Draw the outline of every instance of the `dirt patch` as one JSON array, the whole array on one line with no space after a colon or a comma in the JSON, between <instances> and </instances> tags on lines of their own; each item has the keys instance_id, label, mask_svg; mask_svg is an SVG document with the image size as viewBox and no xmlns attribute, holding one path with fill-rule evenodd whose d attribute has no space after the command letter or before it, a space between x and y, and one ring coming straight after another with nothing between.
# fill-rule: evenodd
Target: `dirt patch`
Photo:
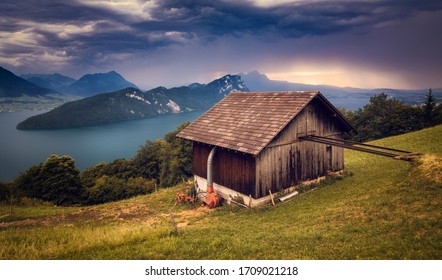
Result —
<instances>
[{"instance_id":1,"label":"dirt patch","mask_svg":"<svg viewBox=\"0 0 442 280\"><path fill-rule=\"evenodd\" d=\"M183 210L179 207L174 209L172 209L172 214L174 218L178 228L181 228L186 227L197 221L199 217L203 218L204 216L208 215L214 211L216 211L216 209L210 209L206 206L202 206L200 207L196 207L192 209ZM168 213L164 213L160 215L161 218L168 221L169 222L171 221L170 214Z\"/></svg>"},{"instance_id":2,"label":"dirt patch","mask_svg":"<svg viewBox=\"0 0 442 280\"><path fill-rule=\"evenodd\" d=\"M108 222L120 222L127 223L136 222L152 224L159 219L170 219L169 214L154 212L146 203L135 202L122 205L104 205L85 207L80 209L74 213L37 218L8 222L0 223L0 230L13 227L30 227L71 226L82 224L96 224ZM193 209L184 209L180 207L173 209L173 213L177 221L178 227L183 227L189 225L194 217L206 215L215 210L204 207L197 207Z\"/></svg>"},{"instance_id":3,"label":"dirt patch","mask_svg":"<svg viewBox=\"0 0 442 280\"><path fill-rule=\"evenodd\" d=\"M180 215L188 217L195 217L200 216L205 214L209 214L216 210L217 209L210 209L206 206L200 206L202 207L197 207L194 209L179 211Z\"/></svg>"},{"instance_id":4,"label":"dirt patch","mask_svg":"<svg viewBox=\"0 0 442 280\"><path fill-rule=\"evenodd\" d=\"M434 155L423 155L419 160L421 164L418 166L418 170L420 170L425 178L432 180L438 183L442 183L442 157L441 157Z\"/></svg>"},{"instance_id":5,"label":"dirt patch","mask_svg":"<svg viewBox=\"0 0 442 280\"><path fill-rule=\"evenodd\" d=\"M69 214L56 215L52 216L22 220L10 222L6 222L0 223L0 229L12 227L46 227L64 224L69 225L76 224L82 222L98 222L104 219L100 212L92 209L88 209L84 210L83 209L76 212Z\"/></svg>"}]
</instances>

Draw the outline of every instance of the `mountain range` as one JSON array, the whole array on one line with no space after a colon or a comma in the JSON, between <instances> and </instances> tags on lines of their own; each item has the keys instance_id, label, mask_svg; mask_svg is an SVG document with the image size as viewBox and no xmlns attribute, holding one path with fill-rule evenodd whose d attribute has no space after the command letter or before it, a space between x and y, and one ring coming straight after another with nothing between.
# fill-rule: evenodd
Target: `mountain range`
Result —
<instances>
[{"instance_id":1,"label":"mountain range","mask_svg":"<svg viewBox=\"0 0 442 280\"><path fill-rule=\"evenodd\" d=\"M254 71L247 73L243 73L237 74L242 77L245 83L251 91L288 91L292 90L309 91L319 91L323 94L336 106L354 110L369 102L369 98L377 94L384 93L391 97L399 100L411 105L419 104L423 102L429 89L409 90L384 88L372 89L365 89L350 87L341 87L326 85L313 85L297 83L293 83L285 81L277 81L269 79L267 76L256 71ZM437 100L442 100L442 88L437 88L432 90L433 94Z\"/></svg>"},{"instance_id":2,"label":"mountain range","mask_svg":"<svg viewBox=\"0 0 442 280\"><path fill-rule=\"evenodd\" d=\"M137 88L137 86L123 78L120 74L114 71L111 71L107 73L86 74L78 80L57 73L51 74L27 74L19 76L29 81L44 88L51 89L61 93L84 97L89 97L101 93L115 91L126 88L131 87Z\"/></svg>"},{"instance_id":3,"label":"mountain range","mask_svg":"<svg viewBox=\"0 0 442 280\"><path fill-rule=\"evenodd\" d=\"M78 80L59 74L29 74L19 77L7 70L0 67L0 110L14 102L23 103L30 103L26 109L38 109L57 108L45 114L33 117L19 124L19 129L55 128L88 125L143 118L165 114L178 113L195 110L207 110L227 94L233 91L279 91L302 90L319 90L336 106L354 110L368 103L373 95L383 93L409 104L421 104L429 90L365 89L324 85L312 85L271 80L267 76L256 71L234 75L226 75L207 84L193 83L187 86L176 87L168 89L164 87L159 87L146 91L142 91L135 85L114 71L106 73L86 74ZM433 94L437 100L442 100L442 89L433 89ZM23 101L23 96L30 96L34 99ZM37 107L38 104L44 104L48 107ZM80 98L84 99L69 102Z\"/></svg>"},{"instance_id":4,"label":"mountain range","mask_svg":"<svg viewBox=\"0 0 442 280\"><path fill-rule=\"evenodd\" d=\"M0 67L0 97L19 97L23 95L34 96L44 96L52 93L56 93L56 91L51 89L46 88L39 86L24 79L15 75L15 74L8 70Z\"/></svg>"},{"instance_id":5,"label":"mountain range","mask_svg":"<svg viewBox=\"0 0 442 280\"><path fill-rule=\"evenodd\" d=\"M8 70L0 67L0 112L28 111L33 110L46 110L55 108L67 102L94 95L100 93L116 91L129 87L138 87L134 84L124 79L121 75L114 71L106 73L86 74L78 80L57 73L51 74L26 74L19 76Z\"/></svg>"},{"instance_id":6,"label":"mountain range","mask_svg":"<svg viewBox=\"0 0 442 280\"><path fill-rule=\"evenodd\" d=\"M192 84L188 86L177 87L168 89L164 87L160 87L143 92L137 88L131 87L114 92L100 94L76 101L66 103L59 107L46 113L31 117L22 122L17 125L17 129L49 129L82 126L108 123L118 121L139 119L161 115L186 112L196 110L206 110L232 91L249 91L239 75L227 75L219 79L215 80L208 84Z\"/></svg>"},{"instance_id":7,"label":"mountain range","mask_svg":"<svg viewBox=\"0 0 442 280\"><path fill-rule=\"evenodd\" d=\"M70 77L69 77L56 73L53 74L28 74L20 75L20 77L28 81L41 87L51 89L61 93L66 93L70 85L77 81Z\"/></svg>"}]
</instances>

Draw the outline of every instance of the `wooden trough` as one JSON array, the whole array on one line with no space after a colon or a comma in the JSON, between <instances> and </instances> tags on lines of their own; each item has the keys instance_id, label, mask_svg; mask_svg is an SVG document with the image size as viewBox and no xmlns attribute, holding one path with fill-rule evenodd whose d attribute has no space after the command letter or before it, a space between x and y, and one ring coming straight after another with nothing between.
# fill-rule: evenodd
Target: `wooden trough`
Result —
<instances>
[{"instance_id":1,"label":"wooden trough","mask_svg":"<svg viewBox=\"0 0 442 280\"><path fill-rule=\"evenodd\" d=\"M318 143L350 149L382 156L393 158L393 159L410 161L420 156L420 154L412 152L396 149L369 144L361 143L353 141L333 138L321 136L311 135L307 135L309 136L300 137L302 140L315 142Z\"/></svg>"}]
</instances>

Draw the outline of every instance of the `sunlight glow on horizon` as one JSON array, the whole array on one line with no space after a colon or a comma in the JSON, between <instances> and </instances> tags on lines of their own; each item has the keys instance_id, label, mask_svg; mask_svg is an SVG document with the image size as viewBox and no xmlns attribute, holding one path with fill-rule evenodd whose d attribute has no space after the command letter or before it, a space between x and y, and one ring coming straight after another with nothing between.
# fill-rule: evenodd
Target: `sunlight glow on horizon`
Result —
<instances>
[{"instance_id":1,"label":"sunlight glow on horizon","mask_svg":"<svg viewBox=\"0 0 442 280\"><path fill-rule=\"evenodd\" d=\"M378 88L390 88L411 89L412 85L409 85L404 77L402 77L398 74L376 71L352 69L339 69L329 70L326 69L322 70L299 70L283 72L265 72L266 76L271 80L275 80L314 85L327 85L341 87L351 87L371 89Z\"/></svg>"}]
</instances>

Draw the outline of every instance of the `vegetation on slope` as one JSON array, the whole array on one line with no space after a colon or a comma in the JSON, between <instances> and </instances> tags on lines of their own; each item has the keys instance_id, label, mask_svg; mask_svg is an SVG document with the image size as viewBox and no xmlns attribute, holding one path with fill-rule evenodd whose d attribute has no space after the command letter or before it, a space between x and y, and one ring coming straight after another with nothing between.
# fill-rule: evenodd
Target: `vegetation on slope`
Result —
<instances>
[{"instance_id":1,"label":"vegetation on slope","mask_svg":"<svg viewBox=\"0 0 442 280\"><path fill-rule=\"evenodd\" d=\"M188 187L181 185L123 201L94 206L71 208L74 212L34 218L24 221L14 221L0 224L1 236L0 259L442 259L442 197L441 168L442 148L439 144L442 134L442 125L429 129L375 141L376 144L423 153L421 161L410 163L346 150L346 170L354 176L349 176L330 185L319 187L296 198L273 207L267 206L251 210L229 206L209 211L184 205L174 205L175 193ZM179 227L179 235L174 235L168 213L171 207ZM4 221L8 206L1 208L0 221Z\"/></svg>"},{"instance_id":2,"label":"vegetation on slope","mask_svg":"<svg viewBox=\"0 0 442 280\"><path fill-rule=\"evenodd\" d=\"M81 172L76 168L74 159L68 156L51 155L45 162L31 167L11 182L0 183L0 201L20 201L22 197L34 198L55 203L57 205L76 205L81 204L86 205L95 204L124 199L138 195L150 193L157 187L166 187L175 185L191 176L192 147L191 143L176 137L174 137L190 123L184 123L175 130L165 135L164 139L158 139L154 141L147 141L132 159L117 159L109 163L101 162Z\"/></svg>"},{"instance_id":3,"label":"vegetation on slope","mask_svg":"<svg viewBox=\"0 0 442 280\"><path fill-rule=\"evenodd\" d=\"M442 103L438 104L435 99L430 88L424 103L419 106L413 106L405 104L404 102L394 98L389 98L386 94L382 93L374 96L370 98L370 102L362 108L355 111L341 109L341 111L358 132L357 134L347 135L347 138L357 141L363 142L401 134L440 124L442 124Z\"/></svg>"},{"instance_id":4,"label":"vegetation on slope","mask_svg":"<svg viewBox=\"0 0 442 280\"><path fill-rule=\"evenodd\" d=\"M99 94L79 100L66 103L61 106L43 114L33 116L21 122L17 125L17 129L54 129L92 125L108 123L127 120L139 119L168 114L180 113L195 110L206 110L220 100L227 94L234 90L239 91L248 91L243 82L239 76L227 75L206 85L196 84L188 86L176 87L168 89L161 87L155 88L145 92L133 87L126 87L123 89L115 91L110 90L105 93ZM100 83L95 84L104 89Z\"/></svg>"}]
</instances>

